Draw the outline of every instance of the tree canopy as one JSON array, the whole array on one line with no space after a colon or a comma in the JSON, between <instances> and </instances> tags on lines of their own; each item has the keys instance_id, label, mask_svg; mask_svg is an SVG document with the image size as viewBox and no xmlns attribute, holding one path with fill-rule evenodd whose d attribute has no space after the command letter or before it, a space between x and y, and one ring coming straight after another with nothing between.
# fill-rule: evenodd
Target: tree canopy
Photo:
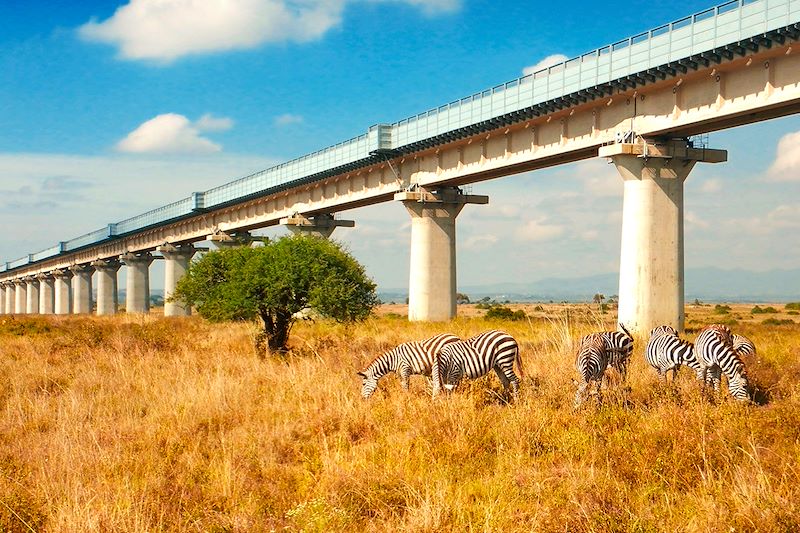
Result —
<instances>
[{"instance_id":1,"label":"tree canopy","mask_svg":"<svg viewBox=\"0 0 800 533\"><path fill-rule=\"evenodd\" d=\"M241 320L260 318L264 326L264 335L270 350L285 350L289 334L299 312L310 309L321 316L342 322L362 320L367 317L378 303L374 283L366 275L363 267L351 255L335 242L316 237L295 235L268 242L261 247L238 247L209 252L191 264L186 274L178 283L172 299L193 306L201 316L212 321Z\"/></svg>"}]
</instances>

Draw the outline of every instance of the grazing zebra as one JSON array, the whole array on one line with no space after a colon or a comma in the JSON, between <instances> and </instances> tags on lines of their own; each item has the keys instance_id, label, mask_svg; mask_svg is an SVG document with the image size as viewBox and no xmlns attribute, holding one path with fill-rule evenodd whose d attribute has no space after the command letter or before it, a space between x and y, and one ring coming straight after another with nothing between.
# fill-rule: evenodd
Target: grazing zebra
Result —
<instances>
[{"instance_id":1,"label":"grazing zebra","mask_svg":"<svg viewBox=\"0 0 800 533\"><path fill-rule=\"evenodd\" d=\"M414 341L403 343L374 359L364 371L357 373L363 378L361 396L366 399L370 397L377 388L379 379L391 372L398 372L403 389L408 390L409 386L409 378L411 374L430 375L434 359L441 349L449 343L460 341L457 336L450 334L440 334L422 341Z\"/></svg>"},{"instance_id":2,"label":"grazing zebra","mask_svg":"<svg viewBox=\"0 0 800 533\"><path fill-rule=\"evenodd\" d=\"M619 323L620 328L624 331L616 331L602 332L606 353L609 359L609 365L615 368L625 380L627 373L627 366L633 351L634 342L633 337L623 324Z\"/></svg>"},{"instance_id":3,"label":"grazing zebra","mask_svg":"<svg viewBox=\"0 0 800 533\"><path fill-rule=\"evenodd\" d=\"M746 401L750 399L747 389L748 382L745 365L739 357L733 347L730 329L725 326L712 325L702 329L695 341L695 353L702 370L705 384L711 382L715 391L719 389L722 374L724 373L728 379L728 388L731 395L738 400Z\"/></svg>"},{"instance_id":4,"label":"grazing zebra","mask_svg":"<svg viewBox=\"0 0 800 533\"><path fill-rule=\"evenodd\" d=\"M460 342L450 343L443 347L435 361L432 373L434 396L438 394L442 386L449 390L454 389L463 378L474 379L481 377L493 369L506 390L510 388L515 399L518 395L519 379L514 372L515 362L523 378L524 374L518 343L510 334L497 330L490 330Z\"/></svg>"},{"instance_id":5,"label":"grazing zebra","mask_svg":"<svg viewBox=\"0 0 800 533\"><path fill-rule=\"evenodd\" d=\"M750 339L742 335L734 334L732 336L732 346L737 355L741 357L756 357L756 346Z\"/></svg>"},{"instance_id":6,"label":"grazing zebra","mask_svg":"<svg viewBox=\"0 0 800 533\"><path fill-rule=\"evenodd\" d=\"M580 341L575 363L576 368L582 380L578 385L574 406L577 409L591 392L589 389L592 382L596 383L598 399L600 399L600 390L603 377L606 369L609 363L605 340L602 333L592 333L583 337Z\"/></svg>"},{"instance_id":7,"label":"grazing zebra","mask_svg":"<svg viewBox=\"0 0 800 533\"><path fill-rule=\"evenodd\" d=\"M670 326L664 325L652 329L645 351L645 359L657 372L662 383L666 382L668 371L673 370L673 383L682 364L693 369L699 379L703 379L703 371L694 353L694 344L679 338L676 330Z\"/></svg>"}]
</instances>

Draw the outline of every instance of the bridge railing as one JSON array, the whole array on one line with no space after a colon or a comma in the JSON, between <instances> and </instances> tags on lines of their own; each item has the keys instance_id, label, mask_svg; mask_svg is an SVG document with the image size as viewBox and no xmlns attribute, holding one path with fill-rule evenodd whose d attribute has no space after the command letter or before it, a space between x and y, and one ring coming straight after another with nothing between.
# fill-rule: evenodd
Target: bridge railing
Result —
<instances>
[{"instance_id":1,"label":"bridge railing","mask_svg":"<svg viewBox=\"0 0 800 533\"><path fill-rule=\"evenodd\" d=\"M83 235L32 255L38 260L86 246L195 213L199 210L212 208L288 186L297 181L368 159L375 150L400 148L573 93L743 40L797 22L800 18L800 0L733 0L633 36L508 82L388 125L375 125L365 134L208 190ZM5 263L6 270L26 265L30 257Z\"/></svg>"}]
</instances>

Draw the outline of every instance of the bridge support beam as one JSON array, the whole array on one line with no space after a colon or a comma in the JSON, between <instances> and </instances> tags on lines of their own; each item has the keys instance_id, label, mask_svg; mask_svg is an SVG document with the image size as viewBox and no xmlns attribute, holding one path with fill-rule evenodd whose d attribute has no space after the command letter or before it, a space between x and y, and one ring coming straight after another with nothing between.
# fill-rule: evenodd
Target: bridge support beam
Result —
<instances>
[{"instance_id":1,"label":"bridge support beam","mask_svg":"<svg viewBox=\"0 0 800 533\"><path fill-rule=\"evenodd\" d=\"M149 267L153 260L153 256L148 252L141 253L127 253L119 257L126 266L126 313L148 313L150 308Z\"/></svg>"},{"instance_id":2,"label":"bridge support beam","mask_svg":"<svg viewBox=\"0 0 800 533\"><path fill-rule=\"evenodd\" d=\"M190 244L188 245L177 246L169 244L165 244L156 248L163 256L165 260L164 310L164 316L187 316L191 314L191 307L185 307L177 302L172 302L168 301L169 297L174 293L177 283L185 274L188 269L190 261L196 252L196 248Z\"/></svg>"},{"instance_id":3,"label":"bridge support beam","mask_svg":"<svg viewBox=\"0 0 800 533\"><path fill-rule=\"evenodd\" d=\"M307 217L298 213L289 217L280 219L280 224L286 226L292 233L310 235L325 238L329 238L333 231L338 227L355 227L355 222L351 220L347 220L335 219L333 215L324 213Z\"/></svg>"},{"instance_id":4,"label":"bridge support beam","mask_svg":"<svg viewBox=\"0 0 800 533\"><path fill-rule=\"evenodd\" d=\"M54 279L51 274L41 273L36 276L39 282L39 314L54 314Z\"/></svg>"},{"instance_id":5,"label":"bridge support beam","mask_svg":"<svg viewBox=\"0 0 800 533\"><path fill-rule=\"evenodd\" d=\"M118 271L121 267L121 263L115 259L93 261L91 265L97 273L97 316L113 315L117 313L118 303L118 280L117 275Z\"/></svg>"},{"instance_id":6,"label":"bridge support beam","mask_svg":"<svg viewBox=\"0 0 800 533\"><path fill-rule=\"evenodd\" d=\"M218 230L208 237L208 240L215 244L218 249L246 246L250 245L254 238L249 232L236 232L228 233Z\"/></svg>"},{"instance_id":7,"label":"bridge support beam","mask_svg":"<svg viewBox=\"0 0 800 533\"><path fill-rule=\"evenodd\" d=\"M26 314L39 314L39 282L34 276L25 277L26 287Z\"/></svg>"},{"instance_id":8,"label":"bridge support beam","mask_svg":"<svg viewBox=\"0 0 800 533\"><path fill-rule=\"evenodd\" d=\"M55 293L54 296L54 310L56 315L65 315L70 314L72 309L71 284L72 273L68 270L56 270L52 272L55 279L54 284Z\"/></svg>"},{"instance_id":9,"label":"bridge support beam","mask_svg":"<svg viewBox=\"0 0 800 533\"><path fill-rule=\"evenodd\" d=\"M15 290L15 301L14 310L15 314L25 314L27 310L27 282L21 279L16 279L18 280L14 280Z\"/></svg>"},{"instance_id":10,"label":"bridge support beam","mask_svg":"<svg viewBox=\"0 0 800 533\"><path fill-rule=\"evenodd\" d=\"M670 325L682 332L684 325L684 227L683 223L684 181L697 162L717 163L727 160L727 151L695 148L683 140L659 142L645 141L634 144L618 144L601 147L599 155L612 160L624 181L624 191L620 267L618 320L631 330L646 335L656 325Z\"/></svg>"},{"instance_id":11,"label":"bridge support beam","mask_svg":"<svg viewBox=\"0 0 800 533\"><path fill-rule=\"evenodd\" d=\"M401 201L412 217L410 261L409 304L408 318L412 321L446 321L456 316L456 218L466 204L488 204L488 196L476 195L464 195L457 187L442 187L433 192L421 188L395 194L395 200Z\"/></svg>"},{"instance_id":12,"label":"bridge support beam","mask_svg":"<svg viewBox=\"0 0 800 533\"><path fill-rule=\"evenodd\" d=\"M72 287L73 295L73 314L84 314L91 313L93 308L92 295L92 276L94 269L87 263L82 265L76 265L70 268L73 275Z\"/></svg>"}]
</instances>

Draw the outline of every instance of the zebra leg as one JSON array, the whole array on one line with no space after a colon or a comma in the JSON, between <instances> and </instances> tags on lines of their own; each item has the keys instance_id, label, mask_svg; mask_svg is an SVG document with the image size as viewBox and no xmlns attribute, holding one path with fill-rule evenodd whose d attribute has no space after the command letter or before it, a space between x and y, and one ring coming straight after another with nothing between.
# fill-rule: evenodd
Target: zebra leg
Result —
<instances>
[{"instance_id":1,"label":"zebra leg","mask_svg":"<svg viewBox=\"0 0 800 533\"><path fill-rule=\"evenodd\" d=\"M585 393L589 383L583 382L578 385L576 393L574 404L574 409L578 409L580 407L584 400Z\"/></svg>"},{"instance_id":2,"label":"zebra leg","mask_svg":"<svg viewBox=\"0 0 800 533\"><path fill-rule=\"evenodd\" d=\"M407 367L399 369L399 375L402 388L407 391L409 390L409 381L411 373L411 369Z\"/></svg>"},{"instance_id":3,"label":"zebra leg","mask_svg":"<svg viewBox=\"0 0 800 533\"><path fill-rule=\"evenodd\" d=\"M516 399L518 395L519 385L519 380L512 368L507 371L498 366L494 366L494 370L501 382L505 390L511 389L512 396Z\"/></svg>"}]
</instances>

